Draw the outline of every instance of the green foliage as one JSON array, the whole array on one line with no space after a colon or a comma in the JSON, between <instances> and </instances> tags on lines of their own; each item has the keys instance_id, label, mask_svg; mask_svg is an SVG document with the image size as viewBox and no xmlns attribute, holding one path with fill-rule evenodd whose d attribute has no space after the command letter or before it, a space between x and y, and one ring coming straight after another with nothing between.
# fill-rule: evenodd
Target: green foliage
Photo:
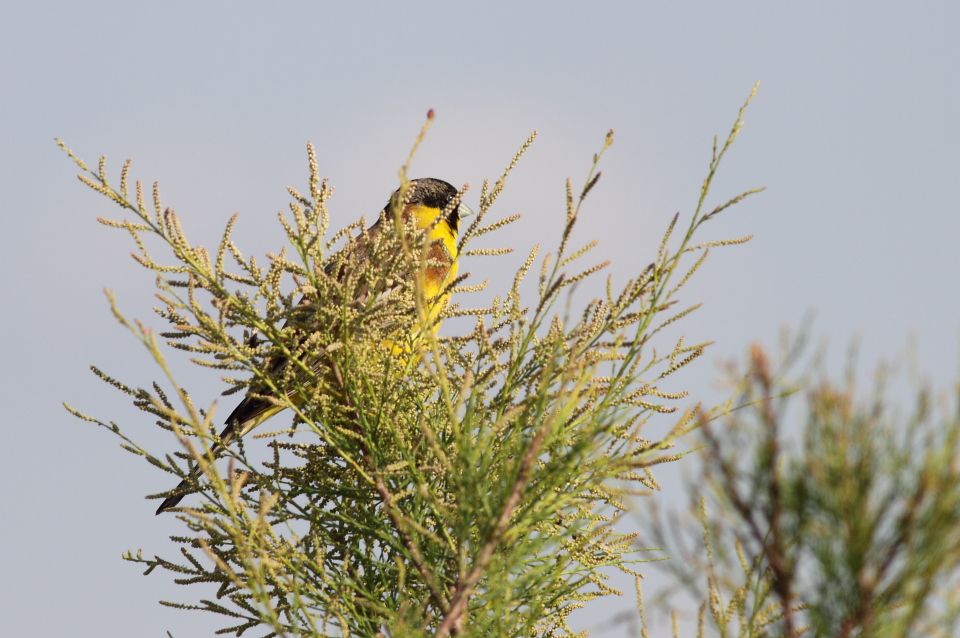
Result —
<instances>
[{"instance_id":1,"label":"green foliage","mask_svg":"<svg viewBox=\"0 0 960 638\"><path fill-rule=\"evenodd\" d=\"M704 602L700 610L700 636L708 630L721 636L956 636L960 614L960 406L960 386L937 410L926 387L919 389L912 412L902 414L888 403L889 372L881 367L871 394L858 390L852 371L841 384L820 372L799 381L790 380L802 339L785 349L782 363L775 370L761 346L753 345L745 372L731 368L731 376L741 387L720 425L704 417L701 432L705 446L704 472L698 485L692 488L705 553L696 554L682 549L679 521L658 517L652 532L681 559L666 561L677 582ZM799 449L789 443L798 386L804 386ZM685 526L689 535L698 534L693 525Z\"/></svg>"},{"instance_id":2,"label":"green foliage","mask_svg":"<svg viewBox=\"0 0 960 638\"><path fill-rule=\"evenodd\" d=\"M264 635L445 636L449 634L485 636L569 635L567 616L584 602L610 592L603 572L612 566L632 573L634 535L618 533L612 525L626 508L623 498L640 487L658 488L650 466L679 457L665 452L696 415L685 411L665 439L655 443L640 437L641 429L653 415L673 412L686 393L665 393L656 385L701 355L707 344L677 344L658 355L653 337L697 306L676 310L677 293L704 261L709 247L748 239L692 244L702 225L746 194L707 212L705 201L716 169L740 128L739 118L729 137L714 154L698 207L682 234L674 216L655 259L617 292L608 279L605 298L590 301L577 316L555 309L573 286L595 275L606 261L568 272L596 243L572 250L568 244L585 198L597 183L599 155L579 194L567 183L567 207L559 249L539 261L538 298L530 309L521 302L521 284L538 260L533 249L509 287L486 308L447 307L435 318L423 290L430 246L423 233L398 221L395 211L387 211L389 231L370 238L362 221L328 237L327 188L309 146L310 180L306 196L291 189L290 216L279 215L290 244L261 266L231 242L232 218L215 253L190 245L175 212L162 208L157 187L147 208L140 182L129 200L126 163L117 190L109 182L103 164L79 177L85 184L117 203L133 221L100 220L129 233L137 247L136 260L154 274L168 331L159 334L114 312L149 350L166 375L150 389L133 388L94 370L178 438L183 452L159 455L139 447L119 426L71 411L116 433L127 449L176 478L188 478L196 465L203 470L186 507L178 509L185 531L171 538L181 551L175 559L129 554L128 560L175 573L177 582L216 596L171 605L223 614L223 634L257 629ZM221 473L210 450L218 440L214 409L201 410L172 374L159 338L197 364L228 373L229 392L246 390L266 396L295 415L292 427L258 435L269 438L273 458L256 468L241 444L228 450L228 471ZM493 187L484 182L477 219L460 234L461 256L502 254L501 250L469 250L470 242L515 220L485 221L508 175L532 137ZM474 317L473 331L452 337L436 336L435 322L453 316ZM166 263L147 248L158 242L173 258ZM464 287L462 276L449 291L455 295L484 287ZM276 372L269 363L282 357L296 363ZM368 260L357 259L357 245L368 247Z\"/></svg>"}]
</instances>

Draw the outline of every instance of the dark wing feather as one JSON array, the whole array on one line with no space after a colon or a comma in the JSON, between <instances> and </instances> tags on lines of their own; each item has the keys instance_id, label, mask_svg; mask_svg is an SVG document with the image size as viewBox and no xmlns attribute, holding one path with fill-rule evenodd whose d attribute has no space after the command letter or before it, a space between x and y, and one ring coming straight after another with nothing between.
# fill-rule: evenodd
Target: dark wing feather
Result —
<instances>
[{"instance_id":1,"label":"dark wing feather","mask_svg":"<svg viewBox=\"0 0 960 638\"><path fill-rule=\"evenodd\" d=\"M265 414L276 406L263 397L268 392L256 392L251 389L226 419L226 425L220 434L220 442L212 447L211 452L215 459L221 454L224 447L232 443L235 439L238 431L242 434L247 430L246 424L255 422ZM367 242L357 239L347 244L344 248L345 255L340 258L332 260L325 266L325 274L338 280L343 278L349 263L359 263L367 259L369 251ZM186 494L192 480L196 478L203 472L198 466L192 471L190 479L185 479L173 490L179 493L165 499L157 509L156 514L177 506ZM287 357L277 357L265 364L269 375L276 375L288 364ZM381 232L381 219L367 230L367 236L372 240ZM298 303L298 307L309 305L309 300L305 295ZM286 321L281 329L285 329ZM255 335L250 340L257 339Z\"/></svg>"}]
</instances>

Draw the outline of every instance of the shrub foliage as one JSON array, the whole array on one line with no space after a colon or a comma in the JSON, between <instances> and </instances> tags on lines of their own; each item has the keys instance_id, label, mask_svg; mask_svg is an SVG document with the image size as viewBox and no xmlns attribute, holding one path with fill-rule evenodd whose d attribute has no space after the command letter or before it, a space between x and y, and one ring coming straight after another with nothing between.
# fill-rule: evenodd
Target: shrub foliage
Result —
<instances>
[{"instance_id":1,"label":"shrub foliage","mask_svg":"<svg viewBox=\"0 0 960 638\"><path fill-rule=\"evenodd\" d=\"M291 188L290 211L279 216L289 244L262 263L243 254L230 238L237 216L231 218L215 251L190 244L175 211L163 207L155 184L149 206L140 182L128 193L129 160L116 187L108 179L104 159L94 171L71 153L84 183L120 206L126 218L99 220L128 234L136 245L135 260L156 276L159 317L169 325L163 333L126 319L111 297L115 314L152 354L164 376L150 388L132 388L94 367L94 372L176 437L180 451L171 455L147 451L117 424L70 411L115 433L126 449L179 480L202 470L178 515L184 528L172 541L181 551L173 558L126 555L149 572L166 570L195 592L193 602L163 603L223 615L223 633L278 635L501 636L568 635L567 616L585 601L613 592L603 572L612 567L634 573L633 535L614 530L630 492L659 488L651 467L679 456L668 451L675 437L693 424L696 410L679 412L668 436L650 442L640 431L655 416L676 411L685 393L664 393L658 385L702 354L707 344L678 342L656 350L663 329L698 307L678 305L680 291L704 262L710 247L749 239L693 243L703 225L754 190L709 210L705 203L714 174L742 125L739 118L725 142L715 148L696 209L685 225L672 218L656 256L619 290L607 279L605 292L576 312L563 304L573 286L596 281L606 262L587 262L596 243L571 248L570 239L585 199L598 182L599 152L581 190L568 183L559 248L541 258L536 247L500 295L484 308L463 307L466 293L484 288L460 278L452 284L454 302L434 318L422 288L430 247L423 232L406 226L388 209L390 231L370 239L362 221L330 234L327 203L331 190L320 176L312 146L308 147L310 178L305 195ZM174 377L170 353L225 374L229 392L252 391L268 396L294 416L292 426L256 435L268 438L272 457L257 464L241 444L227 449L219 466L212 452L219 426L213 405L204 411ZM489 214L530 137L499 180L483 184L478 215L460 235L461 258L493 258L507 251L471 248L473 240L513 222L518 216L489 221ZM472 318L473 328L464 334L438 336L433 322L457 316ZM370 242L369 260L358 261L350 248L358 241ZM529 306L520 298L532 271L537 295ZM296 363L271 374L269 362L278 356Z\"/></svg>"}]
</instances>

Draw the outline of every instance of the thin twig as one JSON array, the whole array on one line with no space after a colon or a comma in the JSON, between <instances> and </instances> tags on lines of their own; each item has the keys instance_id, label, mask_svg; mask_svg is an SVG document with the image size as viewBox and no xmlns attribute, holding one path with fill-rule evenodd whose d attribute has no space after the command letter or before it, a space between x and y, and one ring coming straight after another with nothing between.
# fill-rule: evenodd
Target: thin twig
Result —
<instances>
[{"instance_id":1,"label":"thin twig","mask_svg":"<svg viewBox=\"0 0 960 638\"><path fill-rule=\"evenodd\" d=\"M444 638L452 633L461 633L463 628L463 620L469 598L474 588L482 577L506 529L521 498L523 489L529 479L532 466L538 456L544 440L552 427L554 419L548 419L538 431L522 461L515 481L497 523L490 530L472 569L466 577L457 584L455 595L451 601L449 610L434 635L435 638Z\"/></svg>"}]
</instances>

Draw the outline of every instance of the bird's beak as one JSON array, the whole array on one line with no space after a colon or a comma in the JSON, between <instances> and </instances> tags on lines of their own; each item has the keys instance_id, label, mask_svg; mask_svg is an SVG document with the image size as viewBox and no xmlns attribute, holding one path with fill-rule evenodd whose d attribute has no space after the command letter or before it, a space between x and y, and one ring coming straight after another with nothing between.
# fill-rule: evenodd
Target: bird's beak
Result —
<instances>
[{"instance_id":1,"label":"bird's beak","mask_svg":"<svg viewBox=\"0 0 960 638\"><path fill-rule=\"evenodd\" d=\"M472 210L464 204L460 203L457 210L459 218L463 218L475 214Z\"/></svg>"}]
</instances>

